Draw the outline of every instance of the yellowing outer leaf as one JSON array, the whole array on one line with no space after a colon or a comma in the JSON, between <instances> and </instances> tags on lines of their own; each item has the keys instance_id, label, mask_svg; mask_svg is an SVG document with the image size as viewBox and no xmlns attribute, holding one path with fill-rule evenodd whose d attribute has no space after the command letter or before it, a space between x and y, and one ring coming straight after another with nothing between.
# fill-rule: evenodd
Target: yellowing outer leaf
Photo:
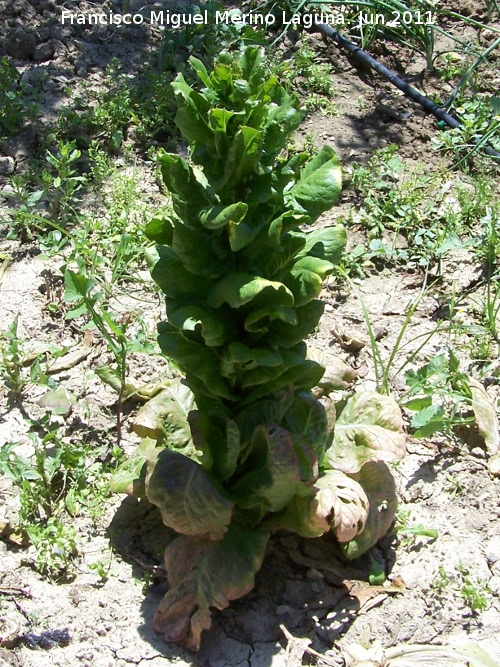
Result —
<instances>
[{"instance_id":1,"label":"yellowing outer leaf","mask_svg":"<svg viewBox=\"0 0 500 667\"><path fill-rule=\"evenodd\" d=\"M491 400L482 384L474 378L469 377L468 381L472 396L472 407L479 432L484 439L487 451L491 458L488 465L491 475L500 476L500 444L499 421L496 412L495 406Z\"/></svg>"},{"instance_id":2,"label":"yellowing outer leaf","mask_svg":"<svg viewBox=\"0 0 500 667\"><path fill-rule=\"evenodd\" d=\"M359 474L353 476L365 492L369 503L369 510L363 530L346 544L342 545L344 553L349 559L357 558L377 543L380 538L384 536L392 524L397 508L397 500L394 479L388 467L382 462L369 462L364 465Z\"/></svg>"},{"instance_id":3,"label":"yellowing outer leaf","mask_svg":"<svg viewBox=\"0 0 500 667\"><path fill-rule=\"evenodd\" d=\"M192 439L187 419L189 411L195 408L194 397L190 389L178 380L173 380L170 385L145 404L138 412L133 425L133 429L137 435L158 440L163 436L167 438L169 446L180 449L188 445Z\"/></svg>"},{"instance_id":4,"label":"yellowing outer leaf","mask_svg":"<svg viewBox=\"0 0 500 667\"><path fill-rule=\"evenodd\" d=\"M361 485L356 481L339 471L329 471L316 481L311 495L305 496L295 496L289 505L281 512L270 518L264 525L268 529L272 530L285 529L295 532L303 537L318 537L331 530L341 543L349 542L364 530L369 511L369 501Z\"/></svg>"},{"instance_id":5,"label":"yellowing outer leaf","mask_svg":"<svg viewBox=\"0 0 500 667\"><path fill-rule=\"evenodd\" d=\"M357 473L367 461L389 461L401 459L404 455L406 438L403 429L403 422L401 412L395 401L388 397L369 391L356 394L348 399L341 411L335 425L333 443L326 453L328 462L332 469L341 470L347 473Z\"/></svg>"},{"instance_id":6,"label":"yellowing outer leaf","mask_svg":"<svg viewBox=\"0 0 500 667\"><path fill-rule=\"evenodd\" d=\"M237 525L231 525L221 541L212 541L196 537L179 536L167 548L165 554L165 565L171 587L160 604L154 616L153 627L168 642L180 643L192 650L198 650L201 642L201 633L211 625L211 606L221 610L227 607L230 601L244 596L253 588L255 574L261 567L269 534L261 530L252 531Z\"/></svg>"},{"instance_id":7,"label":"yellowing outer leaf","mask_svg":"<svg viewBox=\"0 0 500 667\"><path fill-rule=\"evenodd\" d=\"M317 481L316 485L320 490L333 493L335 500L332 506L331 527L339 542L343 543L351 540L363 531L368 514L369 504L368 499L361 485L340 471L329 471Z\"/></svg>"},{"instance_id":8,"label":"yellowing outer leaf","mask_svg":"<svg viewBox=\"0 0 500 667\"><path fill-rule=\"evenodd\" d=\"M336 390L344 390L358 377L358 372L338 357L322 350L309 346L308 345L307 358L320 364L325 368L325 372L318 385L327 393Z\"/></svg>"}]
</instances>

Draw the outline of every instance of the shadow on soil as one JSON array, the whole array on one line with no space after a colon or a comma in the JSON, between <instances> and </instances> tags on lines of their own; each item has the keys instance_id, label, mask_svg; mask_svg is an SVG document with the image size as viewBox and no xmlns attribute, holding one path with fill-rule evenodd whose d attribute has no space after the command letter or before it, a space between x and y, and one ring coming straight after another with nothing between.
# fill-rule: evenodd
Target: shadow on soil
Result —
<instances>
[{"instance_id":1,"label":"shadow on soil","mask_svg":"<svg viewBox=\"0 0 500 667\"><path fill-rule=\"evenodd\" d=\"M162 553L175 534L163 525L159 511L145 500L125 498L107 530L112 546L132 567L134 577L144 582L145 597L141 609L144 622L138 629L140 636L166 658L181 659L196 667L218 667L225 664L247 663L256 667L268 667L273 664L273 657L283 650L286 644L281 626L285 626L294 637L314 637L313 649L322 652L329 649L334 641L348 628L359 612L359 599L349 594L353 580L367 580L372 568L371 556L367 555L354 562L343 561L338 545L333 539L323 538L304 540L293 534L281 533L273 536L261 571L257 574L255 588L246 596L233 602L222 612L214 610L212 628L203 635L202 647L199 653L193 654L173 645L168 645L152 629L153 616L162 597L169 589L162 563ZM395 559L391 544L388 540L373 550L372 556L388 574Z\"/></svg>"}]
</instances>

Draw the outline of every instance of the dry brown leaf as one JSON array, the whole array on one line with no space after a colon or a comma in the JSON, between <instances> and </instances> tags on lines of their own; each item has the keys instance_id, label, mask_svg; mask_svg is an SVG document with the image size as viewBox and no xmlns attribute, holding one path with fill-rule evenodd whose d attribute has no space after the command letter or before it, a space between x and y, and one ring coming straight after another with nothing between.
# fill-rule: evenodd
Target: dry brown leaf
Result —
<instances>
[{"instance_id":1,"label":"dry brown leaf","mask_svg":"<svg viewBox=\"0 0 500 667\"><path fill-rule=\"evenodd\" d=\"M471 390L472 398L472 407L479 432L483 438L490 458L488 465L491 474L498 476L500 473L500 441L499 422L495 406L493 402L488 395L483 385L476 378L469 377L468 382Z\"/></svg>"}]
</instances>

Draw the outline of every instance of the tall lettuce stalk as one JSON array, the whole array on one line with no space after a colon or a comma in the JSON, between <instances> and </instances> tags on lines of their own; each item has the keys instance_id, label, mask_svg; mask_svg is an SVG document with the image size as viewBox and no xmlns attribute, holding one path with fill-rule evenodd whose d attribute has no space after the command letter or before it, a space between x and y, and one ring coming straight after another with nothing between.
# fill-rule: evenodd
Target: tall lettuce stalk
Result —
<instances>
[{"instance_id":1,"label":"tall lettuce stalk","mask_svg":"<svg viewBox=\"0 0 500 667\"><path fill-rule=\"evenodd\" d=\"M341 226L307 230L339 198L342 172L335 152L327 146L312 158L305 152L286 156L285 144L300 123L297 98L288 94L264 64L262 50L250 46L238 57L223 53L210 74L198 59L189 60L201 83L198 91L179 74L173 85L178 107L175 121L189 144L189 158L163 153L160 157L163 178L172 200L173 216L153 219L145 231L158 246L150 258L153 277L165 295L167 320L159 325L159 345L184 375L182 382L174 382L146 408L158 418L151 428L141 422L138 434L146 436L136 454L115 477L113 489L145 496L160 509L164 523L179 534L166 549L165 561L170 587L154 618L154 628L167 639L198 650L202 631L210 627L212 606L221 609L251 590L272 530L287 528L305 536L318 536L332 529L349 559L370 548L389 527L395 510L394 483L383 461L403 455L402 417L392 400L371 393L359 395L328 411L310 392L323 379L324 365L308 358L305 340L318 324L325 306L319 298L323 281L341 258L347 235Z\"/></svg>"}]
</instances>

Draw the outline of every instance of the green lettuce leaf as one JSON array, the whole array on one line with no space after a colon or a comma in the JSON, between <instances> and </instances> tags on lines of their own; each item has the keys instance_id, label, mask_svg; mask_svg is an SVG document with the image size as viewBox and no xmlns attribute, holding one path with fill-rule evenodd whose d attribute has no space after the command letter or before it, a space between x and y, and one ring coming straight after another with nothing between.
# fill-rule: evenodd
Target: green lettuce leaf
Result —
<instances>
[{"instance_id":1,"label":"green lettuce leaf","mask_svg":"<svg viewBox=\"0 0 500 667\"><path fill-rule=\"evenodd\" d=\"M282 425L292 433L300 433L310 444L316 455L318 460L322 460L325 452L328 434L328 422L326 412L324 406L308 392L304 391L297 392L291 405L285 413L283 417Z\"/></svg>"},{"instance_id":2,"label":"green lettuce leaf","mask_svg":"<svg viewBox=\"0 0 500 667\"><path fill-rule=\"evenodd\" d=\"M149 501L160 508L164 524L182 534L200 536L215 540L221 539L230 523L234 504L227 498L216 480L197 463L184 455L167 449L158 452L157 458L148 462L146 480L146 494Z\"/></svg>"},{"instance_id":3,"label":"green lettuce leaf","mask_svg":"<svg viewBox=\"0 0 500 667\"><path fill-rule=\"evenodd\" d=\"M186 339L180 334L170 330L168 325L163 323L158 327L159 331L158 342L163 352L172 358L184 369L205 383L206 391L209 395L232 399L233 395L220 373L219 366L220 362L217 354L209 347Z\"/></svg>"},{"instance_id":4,"label":"green lettuce leaf","mask_svg":"<svg viewBox=\"0 0 500 667\"><path fill-rule=\"evenodd\" d=\"M341 260L347 240L347 234L344 226L337 226L311 231L306 236L306 242L303 248L297 256L302 257L308 256L328 261L335 265L339 264Z\"/></svg>"},{"instance_id":5,"label":"green lettuce leaf","mask_svg":"<svg viewBox=\"0 0 500 667\"><path fill-rule=\"evenodd\" d=\"M310 472L306 472L307 478L302 477L303 470L299 457L303 458L304 441L295 442L293 436L284 428L274 425L267 426L261 425L256 428L253 435L250 452L244 466L249 471L230 487L231 496L236 499L239 507L248 508L263 506L270 511L278 511L288 504L303 483L310 481ZM311 449L311 459L315 459Z\"/></svg>"},{"instance_id":6,"label":"green lettuce leaf","mask_svg":"<svg viewBox=\"0 0 500 667\"><path fill-rule=\"evenodd\" d=\"M211 625L211 606L221 610L227 607L230 601L240 598L252 590L256 572L260 569L264 556L269 533L259 530L251 531L237 525L230 525L222 540L213 541L196 537L177 537L167 548L165 554L165 562L170 588L160 604L154 616L153 625L155 631L163 636L166 642L180 643L195 651L199 649L203 630L209 629Z\"/></svg>"},{"instance_id":7,"label":"green lettuce leaf","mask_svg":"<svg viewBox=\"0 0 500 667\"><path fill-rule=\"evenodd\" d=\"M208 304L213 308L219 308L224 302L233 308L238 308L250 302L254 308L277 306L293 306L294 302L293 295L281 282L274 282L244 273L230 273L215 284L208 298Z\"/></svg>"},{"instance_id":8,"label":"green lettuce leaf","mask_svg":"<svg viewBox=\"0 0 500 667\"><path fill-rule=\"evenodd\" d=\"M297 203L299 207L299 212L306 212L310 218L310 222L314 222L322 213L329 209L337 200L340 194L342 185L340 161L332 147L324 146L321 150L305 167L301 174L300 179L287 194L287 198Z\"/></svg>"}]
</instances>

